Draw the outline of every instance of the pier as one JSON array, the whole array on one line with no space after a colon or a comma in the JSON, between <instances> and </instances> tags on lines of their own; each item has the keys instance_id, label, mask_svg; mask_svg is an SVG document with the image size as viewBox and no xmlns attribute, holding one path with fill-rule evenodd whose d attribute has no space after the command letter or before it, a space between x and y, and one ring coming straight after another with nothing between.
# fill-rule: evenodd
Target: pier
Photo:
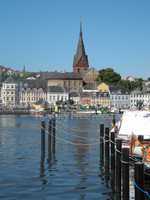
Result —
<instances>
[{"instance_id":1,"label":"pier","mask_svg":"<svg viewBox=\"0 0 150 200\"><path fill-rule=\"evenodd\" d=\"M100 123L99 126L99 141L91 144L81 143L76 142L76 143L69 142L69 140L66 140L57 136L57 129L64 129L65 125L60 121L64 118L59 116L53 116L49 121L47 125L48 129L44 128L46 127L42 120L41 127L41 134L43 133L43 129L46 136L47 134L47 139L43 139L42 134L41 136L41 146L42 148L46 141L48 144L48 160L51 162L56 152L56 143L60 140L64 142L69 143L73 145L78 145L86 147L86 146L95 145L99 144L99 149L100 171L100 175L104 178L106 186L111 189L112 193L112 199L117 200L132 200L130 199L139 200L150 200L150 173L146 173L144 167L144 163L138 159L133 157L129 153L129 148L123 145L123 140L116 137L116 132L110 132L111 127L111 123L106 126ZM70 117L70 121L77 117L82 118L94 118L97 116L79 116L75 115ZM77 126L73 131L76 133L79 131L84 132L84 130L79 130ZM64 131L69 132L66 128ZM42 151L41 154L42 156Z\"/></svg>"}]
</instances>

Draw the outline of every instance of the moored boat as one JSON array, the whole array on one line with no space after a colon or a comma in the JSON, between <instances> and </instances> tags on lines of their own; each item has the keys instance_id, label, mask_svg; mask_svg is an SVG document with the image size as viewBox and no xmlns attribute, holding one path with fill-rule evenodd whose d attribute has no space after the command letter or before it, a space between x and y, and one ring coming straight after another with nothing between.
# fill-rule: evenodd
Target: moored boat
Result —
<instances>
[{"instance_id":1,"label":"moored boat","mask_svg":"<svg viewBox=\"0 0 150 200\"><path fill-rule=\"evenodd\" d=\"M124 146L128 146L130 150L130 155L135 158L138 159L142 160L144 162L145 168L146 171L150 172L150 112L146 111L125 111L122 116L121 120L118 122L116 124L118 132L117 137L123 139L123 144Z\"/></svg>"}]
</instances>

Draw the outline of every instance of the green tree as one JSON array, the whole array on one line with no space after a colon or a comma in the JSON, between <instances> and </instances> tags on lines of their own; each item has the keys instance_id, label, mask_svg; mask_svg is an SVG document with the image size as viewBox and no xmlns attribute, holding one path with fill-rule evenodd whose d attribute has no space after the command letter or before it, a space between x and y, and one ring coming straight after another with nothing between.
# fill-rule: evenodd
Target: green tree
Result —
<instances>
[{"instance_id":1,"label":"green tree","mask_svg":"<svg viewBox=\"0 0 150 200\"><path fill-rule=\"evenodd\" d=\"M105 68L107 69L103 69L99 71L99 76L98 74L97 81L100 82L104 82L108 84L114 84L118 83L121 79L121 78L120 74L119 74L112 69L113 68Z\"/></svg>"}]
</instances>

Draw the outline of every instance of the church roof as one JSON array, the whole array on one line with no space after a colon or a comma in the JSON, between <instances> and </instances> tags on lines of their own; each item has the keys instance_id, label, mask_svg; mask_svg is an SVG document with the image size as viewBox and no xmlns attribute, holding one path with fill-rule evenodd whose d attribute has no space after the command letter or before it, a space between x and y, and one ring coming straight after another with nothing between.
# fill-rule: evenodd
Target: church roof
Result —
<instances>
[{"instance_id":1,"label":"church roof","mask_svg":"<svg viewBox=\"0 0 150 200\"><path fill-rule=\"evenodd\" d=\"M82 28L82 24L80 24L80 30L79 39L76 52L75 57L74 55L73 67L78 67L78 66L82 68L82 67L85 68L85 67L88 68L89 66L88 62L88 58L86 54L83 40Z\"/></svg>"},{"instance_id":2,"label":"church roof","mask_svg":"<svg viewBox=\"0 0 150 200\"><path fill-rule=\"evenodd\" d=\"M82 80L82 76L80 74L76 74L72 72L63 72L65 73L59 72L45 72L47 73L42 73L41 76L42 79L53 80Z\"/></svg>"}]
</instances>

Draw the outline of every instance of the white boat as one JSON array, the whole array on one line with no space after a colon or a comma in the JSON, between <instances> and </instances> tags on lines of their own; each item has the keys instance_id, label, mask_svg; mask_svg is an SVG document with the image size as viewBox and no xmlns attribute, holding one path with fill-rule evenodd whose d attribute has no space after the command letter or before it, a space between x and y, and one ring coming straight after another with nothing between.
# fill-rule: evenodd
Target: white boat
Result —
<instances>
[{"instance_id":1,"label":"white boat","mask_svg":"<svg viewBox=\"0 0 150 200\"><path fill-rule=\"evenodd\" d=\"M150 112L146 111L125 111L122 116L121 121L120 119L118 130L119 128L118 137L124 138L122 139L127 139L131 137L131 135L143 135L144 139L150 139Z\"/></svg>"},{"instance_id":2,"label":"white boat","mask_svg":"<svg viewBox=\"0 0 150 200\"><path fill-rule=\"evenodd\" d=\"M150 167L150 112L148 111L127 111L123 113L121 120L117 123L118 133L118 138L122 138L123 139L123 143L130 148L130 152L133 156L137 157L141 157L145 163L146 166ZM142 140L139 138L142 137Z\"/></svg>"}]
</instances>

